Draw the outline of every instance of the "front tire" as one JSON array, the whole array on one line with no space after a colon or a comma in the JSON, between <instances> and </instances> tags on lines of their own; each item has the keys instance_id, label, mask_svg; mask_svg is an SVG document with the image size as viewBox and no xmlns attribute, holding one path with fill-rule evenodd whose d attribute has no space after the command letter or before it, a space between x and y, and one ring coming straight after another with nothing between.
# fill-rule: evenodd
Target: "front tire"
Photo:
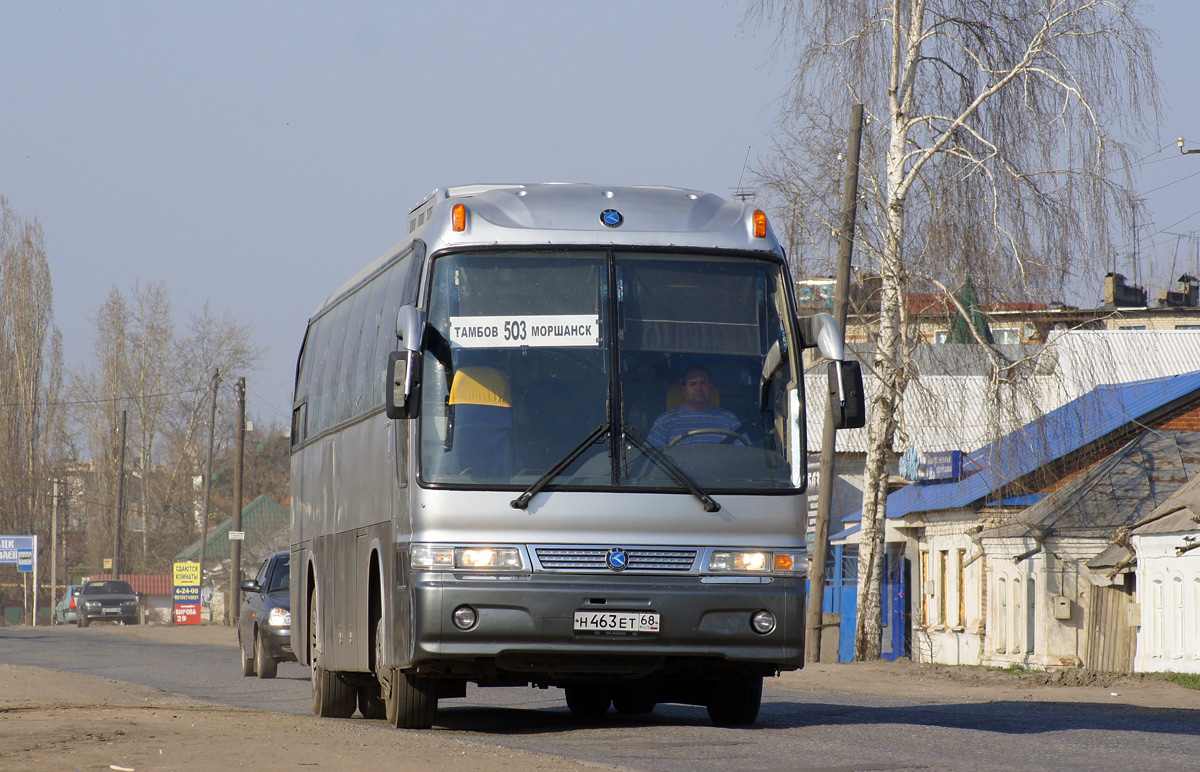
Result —
<instances>
[{"instance_id":1,"label":"front tire","mask_svg":"<svg viewBox=\"0 0 1200 772\"><path fill-rule=\"evenodd\" d=\"M239 658L241 665L241 673L243 677L249 677L255 675L255 665L253 656L247 656L240 633L239 632L238 639Z\"/></svg>"},{"instance_id":2,"label":"front tire","mask_svg":"<svg viewBox=\"0 0 1200 772\"><path fill-rule=\"evenodd\" d=\"M348 718L353 714L357 703L355 691L352 687L335 674L327 671L320 664L321 660L318 611L318 594L314 591L310 597L309 616L309 632L312 691L311 709L314 714L323 717Z\"/></svg>"},{"instance_id":3,"label":"front tire","mask_svg":"<svg viewBox=\"0 0 1200 772\"><path fill-rule=\"evenodd\" d=\"M438 701L436 680L429 677L402 673L393 669L388 690L384 697L386 718L389 724L395 728L414 729L427 729L432 726L436 715Z\"/></svg>"},{"instance_id":4,"label":"front tire","mask_svg":"<svg viewBox=\"0 0 1200 772\"><path fill-rule=\"evenodd\" d=\"M255 635L254 667L259 679L270 679L276 677L278 664L277 660L267 655L263 641L262 633Z\"/></svg>"},{"instance_id":5,"label":"front tire","mask_svg":"<svg viewBox=\"0 0 1200 772\"><path fill-rule=\"evenodd\" d=\"M714 685L707 705L707 709L713 724L720 727L734 727L752 724L756 719L761 705L762 683L762 676L737 676L720 680Z\"/></svg>"}]
</instances>

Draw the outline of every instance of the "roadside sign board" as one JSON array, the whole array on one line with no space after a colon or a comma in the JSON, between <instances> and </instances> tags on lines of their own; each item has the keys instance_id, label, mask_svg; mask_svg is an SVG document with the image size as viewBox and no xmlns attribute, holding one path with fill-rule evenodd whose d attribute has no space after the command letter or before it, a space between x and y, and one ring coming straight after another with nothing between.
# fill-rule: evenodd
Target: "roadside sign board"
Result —
<instances>
[{"instance_id":1,"label":"roadside sign board","mask_svg":"<svg viewBox=\"0 0 1200 772\"><path fill-rule=\"evenodd\" d=\"M0 537L0 564L17 564L20 570L32 570L28 568L20 568L27 561L32 567L32 556L36 546L36 537L28 535L5 535Z\"/></svg>"},{"instance_id":2,"label":"roadside sign board","mask_svg":"<svg viewBox=\"0 0 1200 772\"><path fill-rule=\"evenodd\" d=\"M200 563L196 561L181 561L174 564L174 623L178 625L185 624L201 624L201 608Z\"/></svg>"},{"instance_id":3,"label":"roadside sign board","mask_svg":"<svg viewBox=\"0 0 1200 772\"><path fill-rule=\"evenodd\" d=\"M243 541L245 538L245 531L231 531L227 534L230 541Z\"/></svg>"}]
</instances>

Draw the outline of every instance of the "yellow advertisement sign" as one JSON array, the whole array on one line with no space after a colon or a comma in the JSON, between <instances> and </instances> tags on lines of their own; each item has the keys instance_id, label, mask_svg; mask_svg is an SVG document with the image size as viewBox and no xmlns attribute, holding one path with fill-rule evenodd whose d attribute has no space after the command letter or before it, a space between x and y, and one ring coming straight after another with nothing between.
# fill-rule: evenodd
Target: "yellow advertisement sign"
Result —
<instances>
[{"instance_id":1,"label":"yellow advertisement sign","mask_svg":"<svg viewBox=\"0 0 1200 772\"><path fill-rule=\"evenodd\" d=\"M197 561L185 561L174 563L174 580L173 584L177 587L200 587L200 563Z\"/></svg>"}]
</instances>

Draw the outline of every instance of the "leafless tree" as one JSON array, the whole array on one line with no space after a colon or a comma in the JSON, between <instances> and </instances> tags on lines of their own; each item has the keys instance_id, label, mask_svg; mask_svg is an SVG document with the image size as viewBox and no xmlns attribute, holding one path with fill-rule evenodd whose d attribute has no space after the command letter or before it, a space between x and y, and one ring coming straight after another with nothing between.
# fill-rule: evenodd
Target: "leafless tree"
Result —
<instances>
[{"instance_id":1,"label":"leafless tree","mask_svg":"<svg viewBox=\"0 0 1200 772\"><path fill-rule=\"evenodd\" d=\"M757 0L747 15L749 23L775 25L780 45L793 53L794 76L771 157L758 168L759 185L770 194L797 272L832 273L842 147L850 104L863 103L868 119L860 162L863 197L855 243L858 260L881 278L870 365L877 383L870 409L861 534L856 658L880 657L882 561L888 470L915 342L904 299L913 289L958 288L967 276L990 299L1056 299L1083 268L1111 260L1116 236L1133 212L1130 140L1156 127L1159 101L1152 59L1153 35L1143 26L1138 0L892 0L886 3L846 3L835 0ZM1010 364L997 357L997 383Z\"/></svg>"},{"instance_id":2,"label":"leafless tree","mask_svg":"<svg viewBox=\"0 0 1200 772\"><path fill-rule=\"evenodd\" d=\"M229 313L217 317L207 305L191 317L184 336L176 335L169 294L164 284L138 285L127 294L114 287L96 315L92 362L75 377L73 392L88 395L79 404L76 419L86 432L91 469L86 488L78 498L90 509L86 562L98 570L111 551L117 514L120 413L127 412L127 438L126 512L138 511L142 530L140 550L122 549L122 565L138 571L165 571L175 553L198 535L193 481L204 467L201 440L206 437L208 384L213 368L229 374L253 369L262 352L252 341L250 327L237 323ZM217 437L232 436L231 418L217 428Z\"/></svg>"},{"instance_id":3,"label":"leafless tree","mask_svg":"<svg viewBox=\"0 0 1200 772\"><path fill-rule=\"evenodd\" d=\"M52 287L42 228L39 222L22 220L9 206L7 199L0 197L0 396L0 439L7 451L0 458L0 530L33 534L42 530L48 491L42 483L43 471L51 466L59 451L52 442L62 435L50 430L56 418L47 389L56 388L61 372L61 344L57 330L53 326L53 304Z\"/></svg>"}]
</instances>

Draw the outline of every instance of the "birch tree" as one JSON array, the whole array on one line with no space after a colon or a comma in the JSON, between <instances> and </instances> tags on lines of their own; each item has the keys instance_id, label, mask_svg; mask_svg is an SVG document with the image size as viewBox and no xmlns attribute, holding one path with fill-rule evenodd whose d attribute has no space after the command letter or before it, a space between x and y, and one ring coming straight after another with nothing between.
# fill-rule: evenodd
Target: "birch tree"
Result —
<instances>
[{"instance_id":1,"label":"birch tree","mask_svg":"<svg viewBox=\"0 0 1200 772\"><path fill-rule=\"evenodd\" d=\"M940 288L949 294L968 278L990 299L1051 300L1112 258L1134 211L1131 144L1156 127L1159 105L1151 52L1156 38L1142 25L1138 0L897 0L850 4L833 0L761 0L752 4L747 21L776 27L779 44L793 54L794 75L772 154L758 169L759 186L768 192L797 273L831 273L841 171L838 154L845 145L845 122L852 104L862 103L869 121L863 135L860 190L865 190L854 243L859 262L881 277L870 362L877 385L870 404L860 546L856 659L878 659L881 649L881 592L888 471L915 341L907 321L905 293ZM997 384L1012 364L993 354Z\"/></svg>"}]
</instances>

